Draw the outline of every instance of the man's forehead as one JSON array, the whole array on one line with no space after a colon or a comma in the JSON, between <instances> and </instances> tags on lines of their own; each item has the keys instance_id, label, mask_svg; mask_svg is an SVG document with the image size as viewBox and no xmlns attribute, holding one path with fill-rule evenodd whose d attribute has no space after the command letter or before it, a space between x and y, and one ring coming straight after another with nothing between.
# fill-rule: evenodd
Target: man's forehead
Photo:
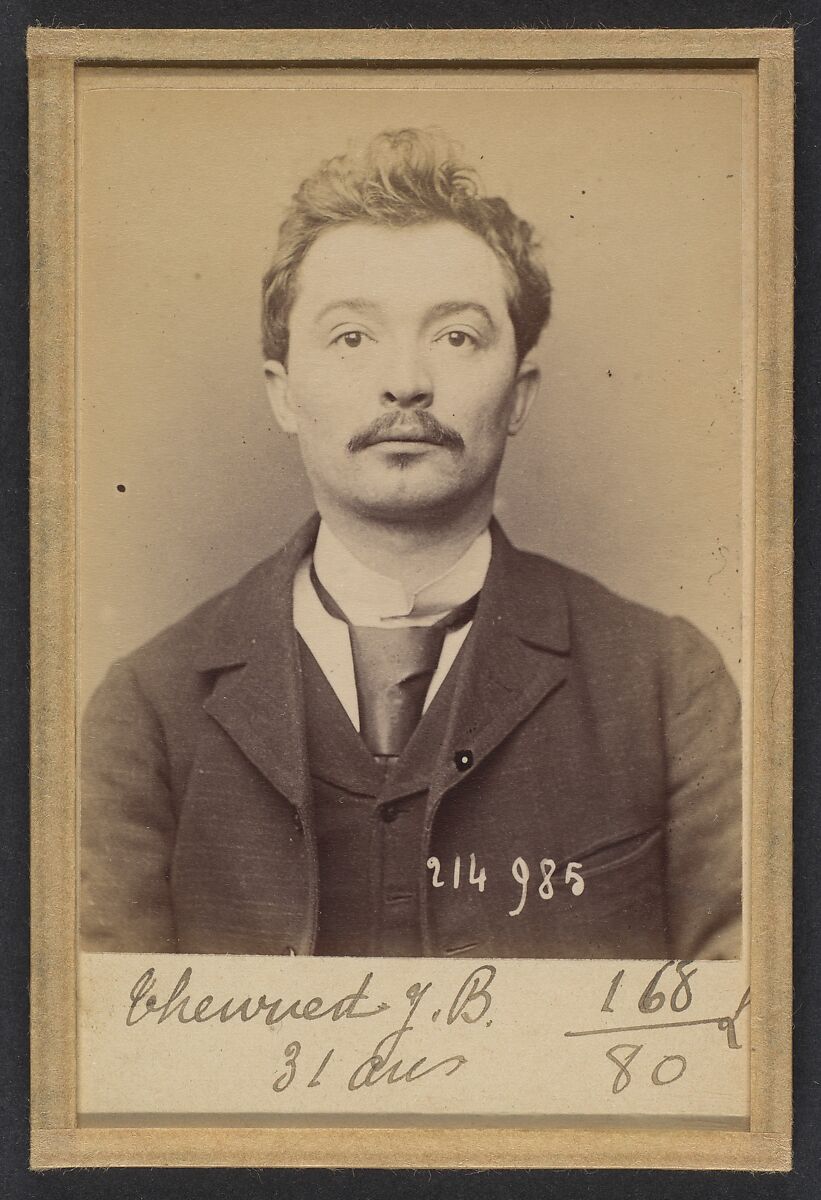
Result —
<instances>
[{"instance_id":1,"label":"man's forehead","mask_svg":"<svg viewBox=\"0 0 821 1200\"><path fill-rule=\"evenodd\" d=\"M453 221L439 221L397 228L359 222L336 226L323 232L307 252L297 276L297 298L315 314L351 300L358 309L401 297L435 306L454 305L461 300L491 309L508 306L505 272L494 252L480 237Z\"/></svg>"}]
</instances>

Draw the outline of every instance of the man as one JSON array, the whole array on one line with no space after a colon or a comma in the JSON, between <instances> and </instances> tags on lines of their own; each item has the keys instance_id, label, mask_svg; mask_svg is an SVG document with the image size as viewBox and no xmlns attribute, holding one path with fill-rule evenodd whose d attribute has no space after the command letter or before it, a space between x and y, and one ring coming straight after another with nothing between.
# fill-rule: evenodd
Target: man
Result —
<instances>
[{"instance_id":1,"label":"man","mask_svg":"<svg viewBox=\"0 0 821 1200\"><path fill-rule=\"evenodd\" d=\"M539 371L531 354L549 314L550 288L529 227L500 199L481 196L474 176L428 133L406 130L377 137L362 158L338 157L303 183L282 226L275 261L264 282L265 371L270 402L281 428L297 437L319 511L281 551L114 668L90 704L83 742L81 935L86 949L236 953L661 958L725 957L739 954L741 831L737 694L715 649L690 625L623 600L584 575L512 547L491 513L506 440L521 430L538 389Z\"/></svg>"}]
</instances>

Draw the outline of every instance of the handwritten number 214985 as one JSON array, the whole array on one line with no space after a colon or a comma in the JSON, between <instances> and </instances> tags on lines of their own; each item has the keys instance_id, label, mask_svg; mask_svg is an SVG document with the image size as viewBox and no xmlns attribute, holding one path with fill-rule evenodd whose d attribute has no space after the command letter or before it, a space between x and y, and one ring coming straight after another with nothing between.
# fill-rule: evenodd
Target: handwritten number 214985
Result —
<instances>
[{"instance_id":1,"label":"handwritten number 214985","mask_svg":"<svg viewBox=\"0 0 821 1200\"><path fill-rule=\"evenodd\" d=\"M581 896L585 886L581 873L582 864L575 862L566 863L563 875L557 876L557 865L553 859L545 858L540 860L539 867L541 877L538 887L538 895L543 900L551 900L555 894L556 884L569 888L574 896ZM531 872L527 861L518 856L511 865L511 874L521 889L517 905L509 911L509 916L515 917L521 914L527 901ZM468 862L467 883L478 887L479 893L484 892L488 880L484 866L478 869L475 854L471 853ZM448 880L442 877L443 866L439 858L432 856L427 860L427 867L432 873L431 885L435 888L445 887ZM456 855L453 861L451 881L454 889L459 889L463 876L461 855Z\"/></svg>"}]
</instances>

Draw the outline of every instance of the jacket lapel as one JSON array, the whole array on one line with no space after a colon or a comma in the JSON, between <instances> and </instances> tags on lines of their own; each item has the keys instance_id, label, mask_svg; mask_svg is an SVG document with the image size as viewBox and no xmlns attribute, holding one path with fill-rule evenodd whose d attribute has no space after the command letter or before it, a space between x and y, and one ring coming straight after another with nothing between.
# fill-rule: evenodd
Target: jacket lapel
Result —
<instances>
[{"instance_id":1,"label":"jacket lapel","mask_svg":"<svg viewBox=\"0 0 821 1200\"><path fill-rule=\"evenodd\" d=\"M430 789L431 811L445 792L464 779L565 679L570 645L567 599L557 575L545 559L514 549L496 521L491 524L493 547L491 562L471 632L460 655L461 664ZM200 670L218 673L215 686L204 707L259 771L299 809L308 809L311 794L299 648L293 624L292 590L295 571L315 540L319 517L315 514L274 557L265 561L228 593L196 661ZM455 762L458 752L468 752L472 765L466 770ZM397 795L405 789L397 778Z\"/></svg>"},{"instance_id":2,"label":"jacket lapel","mask_svg":"<svg viewBox=\"0 0 821 1200\"><path fill-rule=\"evenodd\" d=\"M292 616L292 589L295 570L315 539L319 520L315 514L274 557L263 562L230 591L197 658L199 670L218 673L214 689L203 706L276 789L300 810L308 810L311 790L304 719L300 655Z\"/></svg>"},{"instance_id":3,"label":"jacket lapel","mask_svg":"<svg viewBox=\"0 0 821 1200\"><path fill-rule=\"evenodd\" d=\"M565 680L570 650L570 638L567 596L549 561L513 548L495 519L492 523L493 554L473 626L462 652L467 656L462 666L439 759L431 783L429 818L431 822L440 796L471 773L546 697L557 690Z\"/></svg>"}]
</instances>

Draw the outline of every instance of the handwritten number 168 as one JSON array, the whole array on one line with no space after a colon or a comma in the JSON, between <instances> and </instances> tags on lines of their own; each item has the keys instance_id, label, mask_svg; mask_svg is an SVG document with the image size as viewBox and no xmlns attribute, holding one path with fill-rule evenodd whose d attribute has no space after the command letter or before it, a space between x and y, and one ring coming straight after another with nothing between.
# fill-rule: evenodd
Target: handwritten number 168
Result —
<instances>
[{"instance_id":1,"label":"handwritten number 168","mask_svg":"<svg viewBox=\"0 0 821 1200\"><path fill-rule=\"evenodd\" d=\"M676 1014L685 1011L692 1002L692 989L690 980L697 971L697 967L692 967L692 960L668 960L658 970L645 988L638 1002L638 1010L645 1014L653 1014L660 1010L667 1001L667 996L659 986L662 975L671 967L675 967L678 979L669 997L669 1006ZM601 1010L603 1012L614 1012L611 1004L622 982L625 973L623 968L613 978Z\"/></svg>"}]
</instances>

